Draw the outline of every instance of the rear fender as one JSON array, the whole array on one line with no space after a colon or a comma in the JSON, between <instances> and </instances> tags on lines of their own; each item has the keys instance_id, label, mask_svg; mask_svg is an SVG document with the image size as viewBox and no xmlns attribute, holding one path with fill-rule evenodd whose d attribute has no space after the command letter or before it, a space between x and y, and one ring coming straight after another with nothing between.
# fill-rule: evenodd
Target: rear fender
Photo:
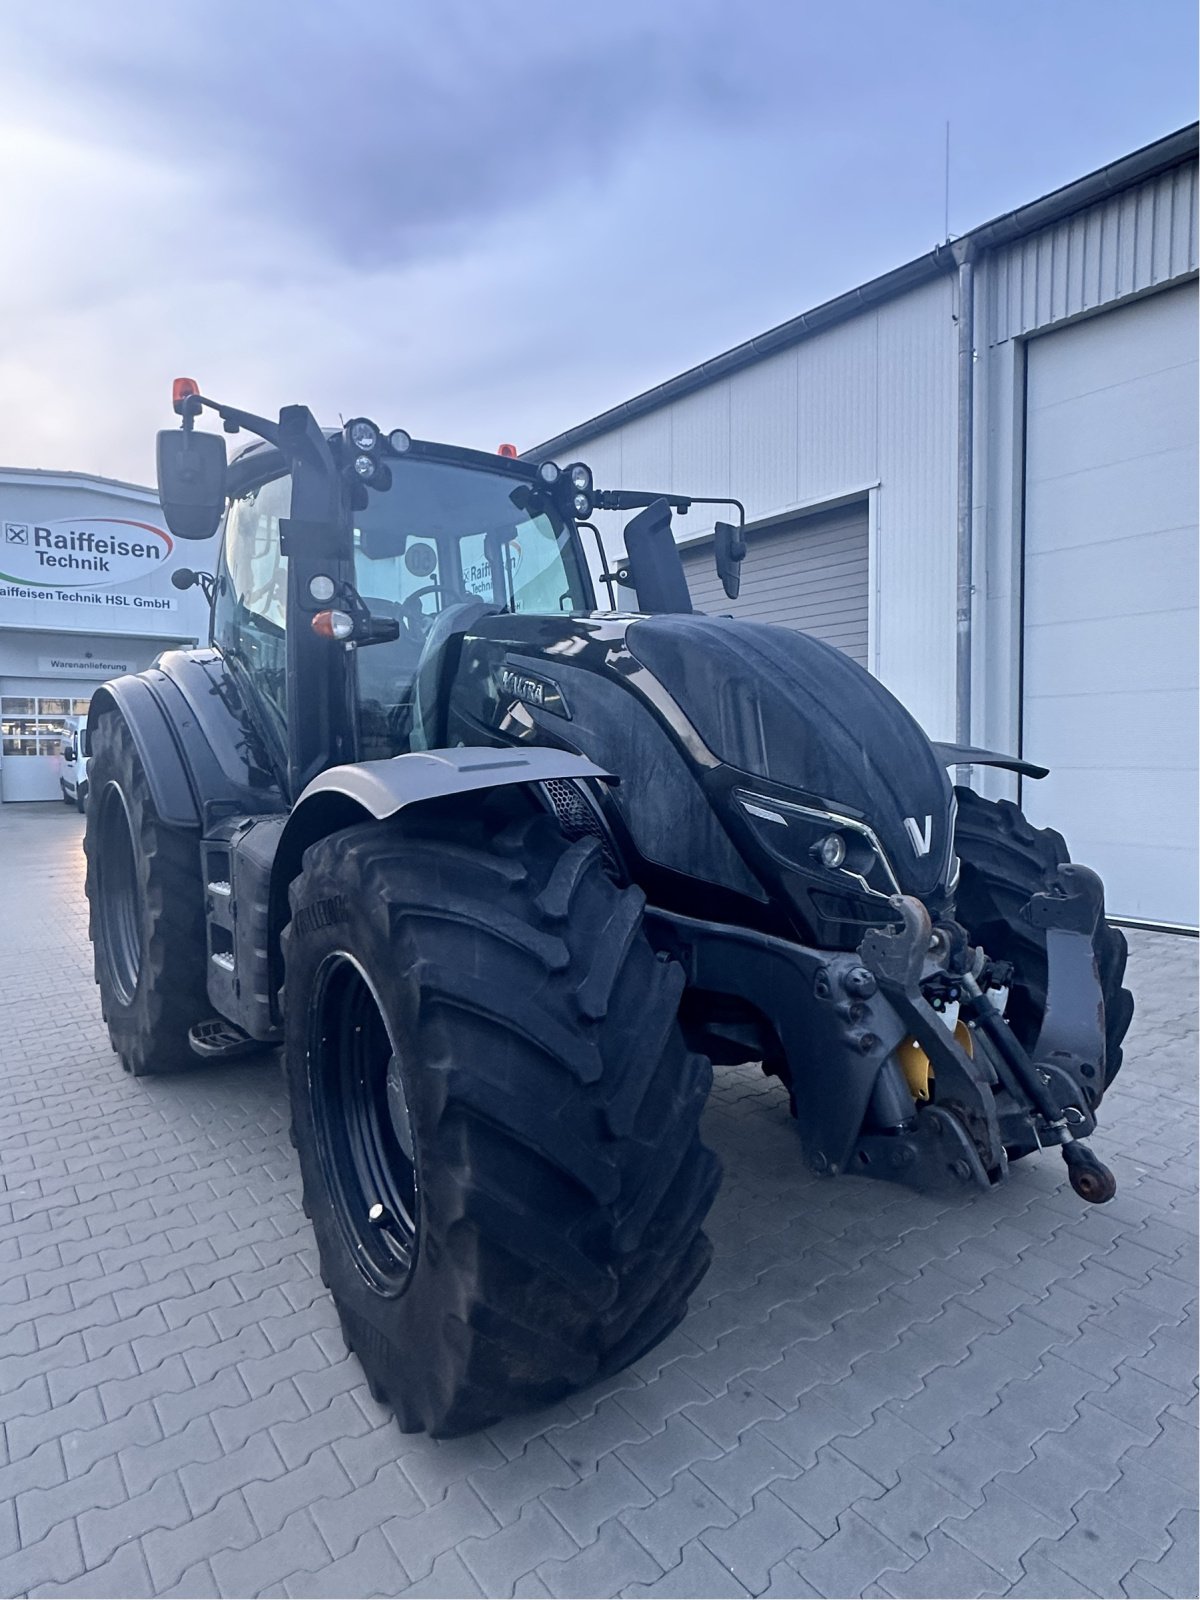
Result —
<instances>
[{"instance_id":1,"label":"rear fender","mask_svg":"<svg viewBox=\"0 0 1200 1600\"><path fill-rule=\"evenodd\" d=\"M88 747L99 715L114 708L126 722L143 767L154 803L162 820L169 825L205 831L227 816L278 813L287 807L277 768L219 651L205 650L165 652L148 671L108 681L93 695L88 720Z\"/></svg>"},{"instance_id":2,"label":"rear fender","mask_svg":"<svg viewBox=\"0 0 1200 1600\"><path fill-rule=\"evenodd\" d=\"M92 696L87 723L88 749L101 714L115 710L127 727L144 771L156 811L165 824L183 828L199 828L200 816L196 793L178 743L176 730L147 674L129 674L104 683Z\"/></svg>"}]
</instances>

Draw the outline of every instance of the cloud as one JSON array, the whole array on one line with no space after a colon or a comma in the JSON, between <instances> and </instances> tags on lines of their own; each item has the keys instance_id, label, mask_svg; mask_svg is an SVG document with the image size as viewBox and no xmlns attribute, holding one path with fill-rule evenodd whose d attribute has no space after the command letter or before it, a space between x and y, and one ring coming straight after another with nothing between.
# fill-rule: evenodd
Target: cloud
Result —
<instances>
[{"instance_id":1,"label":"cloud","mask_svg":"<svg viewBox=\"0 0 1200 1600\"><path fill-rule=\"evenodd\" d=\"M952 223L958 230L1116 156L1192 115L1194 17L1186 0L1163 0L1155 30L1129 30L1120 0L1012 0L1001 12L937 0L804 0L624 0L568 5L541 0L347 0L337 6L281 0L205 0L204 5L56 0L54 6L0 8L0 167L5 253L0 269L0 457L13 464L69 467L145 479L173 374L190 373L214 394L262 412L304 400L324 419L363 412L423 435L492 448L504 437L524 447L929 247L942 232L942 119L955 119L956 173L971 174Z\"/></svg>"},{"instance_id":2,"label":"cloud","mask_svg":"<svg viewBox=\"0 0 1200 1600\"><path fill-rule=\"evenodd\" d=\"M728 125L767 115L768 70L748 107L741 92L758 30L730 34L728 10L713 0L658 7L618 0L602 9L544 3L482 5L446 0L434 6L359 3L349 6L218 0L187 8L124 2L120 11L59 3L10 23L9 77L55 82L55 122L77 137L124 150L152 151L192 186L190 216L197 231L220 233L233 216L282 226L321 255L368 269L458 248L494 219L528 207L543 195L573 188L583 212L624 150L680 115Z\"/></svg>"}]
</instances>

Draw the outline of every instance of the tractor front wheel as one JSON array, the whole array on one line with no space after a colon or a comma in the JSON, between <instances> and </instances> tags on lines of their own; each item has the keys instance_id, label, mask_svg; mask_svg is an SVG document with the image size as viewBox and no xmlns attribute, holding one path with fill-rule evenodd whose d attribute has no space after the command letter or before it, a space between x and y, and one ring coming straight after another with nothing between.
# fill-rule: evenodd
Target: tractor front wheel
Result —
<instances>
[{"instance_id":1,"label":"tractor front wheel","mask_svg":"<svg viewBox=\"0 0 1200 1600\"><path fill-rule=\"evenodd\" d=\"M686 1050L676 1018L683 974L655 954L641 929L642 893L610 881L596 840L568 842L545 814L515 820L466 814L406 825L363 823L312 845L292 890L286 949L286 1064L305 1203L348 1346L359 1358L375 1396L391 1404L403 1429L447 1436L469 1432L516 1411L547 1405L634 1360L678 1323L711 1255L702 1225L719 1183L719 1163L699 1141L698 1121L712 1079L709 1061Z\"/></svg>"},{"instance_id":2,"label":"tractor front wheel","mask_svg":"<svg viewBox=\"0 0 1200 1600\"><path fill-rule=\"evenodd\" d=\"M990 957L1012 963L1014 974L1007 1015L1011 1027L1026 1051L1032 1049L1040 1031L1047 998L1046 934L1020 915L1026 902L1053 882L1058 868L1071 859L1062 836L1054 830L1034 828L1017 806L1007 800L991 801L959 786L955 845L962 866L955 914ZM1106 1062L1104 1087L1112 1083L1121 1065L1123 1041L1133 1016L1133 998L1123 984L1128 950L1124 934L1101 918L1095 934L1094 949L1105 1009Z\"/></svg>"}]
</instances>

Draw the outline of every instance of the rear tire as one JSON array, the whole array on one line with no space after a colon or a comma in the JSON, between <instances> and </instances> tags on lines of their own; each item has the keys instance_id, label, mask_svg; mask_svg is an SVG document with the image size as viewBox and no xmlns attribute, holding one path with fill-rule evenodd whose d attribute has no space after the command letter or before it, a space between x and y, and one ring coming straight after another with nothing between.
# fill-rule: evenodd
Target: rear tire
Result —
<instances>
[{"instance_id":1,"label":"rear tire","mask_svg":"<svg viewBox=\"0 0 1200 1600\"><path fill-rule=\"evenodd\" d=\"M1026 1050L1036 1043L1046 1005L1045 934L1019 915L1029 898L1049 885L1059 866L1071 861L1064 839L1055 830L1034 828L1015 804L1005 800L992 802L961 786L955 790L958 806L955 844L961 863L961 879L956 895L956 917L992 958L1013 963L1015 975L1008 1006L1008 1022ZM1127 959L1127 945L1123 932L1100 920L1094 943L1105 1007L1106 1060L1105 1087L1112 1083L1121 1065L1123 1041L1133 1016L1133 995L1122 985Z\"/></svg>"},{"instance_id":2,"label":"rear tire","mask_svg":"<svg viewBox=\"0 0 1200 1600\"><path fill-rule=\"evenodd\" d=\"M100 715L92 739L91 795L85 811L86 890L89 903L89 933L94 949L94 970L110 1040L125 1069L136 1077L198 1069L203 1063L188 1045L189 1028L212 1013L205 984L206 935L199 844L194 834L165 825L157 813L142 764L122 716L112 711Z\"/></svg>"},{"instance_id":3,"label":"rear tire","mask_svg":"<svg viewBox=\"0 0 1200 1600\"><path fill-rule=\"evenodd\" d=\"M359 1357L374 1396L390 1402L403 1429L451 1437L555 1400L636 1359L677 1325L712 1253L701 1227L720 1181L718 1160L699 1141L698 1122L712 1080L709 1061L686 1050L677 1020L683 973L655 955L641 928L642 893L610 881L596 840L568 842L544 814L495 823L462 814L401 829L382 823L353 827L311 846L291 892L292 920L286 932L286 1063L305 1202L348 1346Z\"/></svg>"}]
</instances>

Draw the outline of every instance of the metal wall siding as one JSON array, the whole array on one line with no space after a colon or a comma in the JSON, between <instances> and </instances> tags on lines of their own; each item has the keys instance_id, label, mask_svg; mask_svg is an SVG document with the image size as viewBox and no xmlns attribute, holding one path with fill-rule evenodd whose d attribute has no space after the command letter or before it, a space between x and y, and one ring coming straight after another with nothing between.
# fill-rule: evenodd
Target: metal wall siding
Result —
<instances>
[{"instance_id":1,"label":"metal wall siding","mask_svg":"<svg viewBox=\"0 0 1200 1600\"><path fill-rule=\"evenodd\" d=\"M795 446L800 500L809 500L844 492L847 487L874 481L877 474L877 412L879 381L878 324L895 314L895 303L841 325L796 347L798 378L798 426Z\"/></svg>"},{"instance_id":2,"label":"metal wall siding","mask_svg":"<svg viewBox=\"0 0 1200 1600\"><path fill-rule=\"evenodd\" d=\"M799 377L797 351L792 348L730 377L730 462L732 493L745 500L749 495L755 504L751 517L767 516L774 510L794 506L802 498L797 448Z\"/></svg>"},{"instance_id":3,"label":"metal wall siding","mask_svg":"<svg viewBox=\"0 0 1200 1600\"><path fill-rule=\"evenodd\" d=\"M727 380L684 397L673 406L673 434L669 473L662 485L683 493L719 496L730 494L730 388ZM712 517L705 513L703 524L711 527ZM698 528L689 526L688 532L697 532ZM641 428L641 421L631 428Z\"/></svg>"},{"instance_id":4,"label":"metal wall siding","mask_svg":"<svg viewBox=\"0 0 1200 1600\"><path fill-rule=\"evenodd\" d=\"M619 431L620 449L619 469L621 486L631 488L653 489L674 487L662 479L662 462L671 460L674 411L669 407L640 419L637 424L624 427ZM613 487L617 481L611 472L606 472L604 480L606 486Z\"/></svg>"},{"instance_id":5,"label":"metal wall siding","mask_svg":"<svg viewBox=\"0 0 1200 1600\"><path fill-rule=\"evenodd\" d=\"M897 300L879 320L879 408L877 584L880 597L876 644L879 675L934 738L950 737L954 723L956 564L956 283L948 278Z\"/></svg>"},{"instance_id":6,"label":"metal wall siding","mask_svg":"<svg viewBox=\"0 0 1200 1600\"><path fill-rule=\"evenodd\" d=\"M954 280L939 279L577 447L579 455L593 467L599 486L735 495L744 500L751 523L879 484L880 638L876 661L879 674L936 736L949 736L953 726L955 527L955 365ZM770 618L775 584L786 581L780 547L762 546L756 553L753 587L748 570L743 589ZM699 506L676 523L677 537L690 538L708 531L722 511ZM621 551L624 517L602 514L596 517L609 552ZM865 619L847 643L866 658Z\"/></svg>"},{"instance_id":7,"label":"metal wall siding","mask_svg":"<svg viewBox=\"0 0 1200 1600\"><path fill-rule=\"evenodd\" d=\"M994 345L1183 277L1197 270L1197 165L1188 162L982 259L983 272L993 277L996 290L986 298L992 309L988 340Z\"/></svg>"}]
</instances>

